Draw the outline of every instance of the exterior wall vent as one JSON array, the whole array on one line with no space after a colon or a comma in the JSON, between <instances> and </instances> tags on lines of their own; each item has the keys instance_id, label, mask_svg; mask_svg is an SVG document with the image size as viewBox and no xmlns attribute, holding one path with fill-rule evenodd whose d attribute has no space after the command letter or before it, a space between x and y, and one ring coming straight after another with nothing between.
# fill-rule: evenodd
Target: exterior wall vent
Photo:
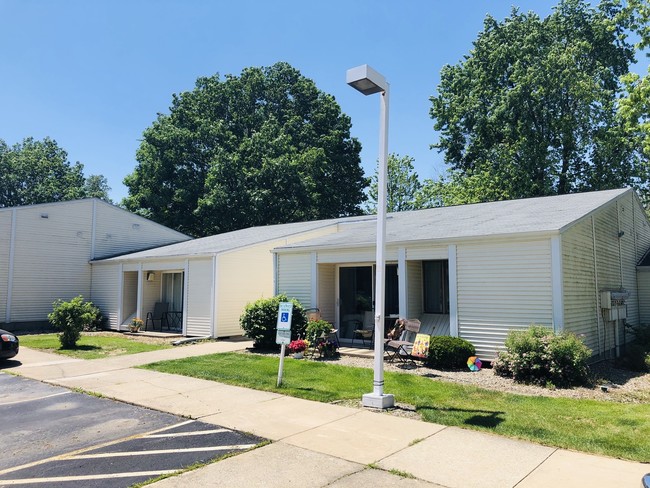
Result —
<instances>
[{"instance_id":1,"label":"exterior wall vent","mask_svg":"<svg viewBox=\"0 0 650 488\"><path fill-rule=\"evenodd\" d=\"M44 219L48 219L49 217L50 216L46 213L42 213L41 212L40 217Z\"/></svg>"}]
</instances>

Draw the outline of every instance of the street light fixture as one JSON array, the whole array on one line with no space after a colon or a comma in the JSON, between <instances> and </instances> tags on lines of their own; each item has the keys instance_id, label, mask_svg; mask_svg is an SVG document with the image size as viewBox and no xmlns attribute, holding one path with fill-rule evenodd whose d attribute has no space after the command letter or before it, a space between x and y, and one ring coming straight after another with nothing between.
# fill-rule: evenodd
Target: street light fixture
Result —
<instances>
[{"instance_id":1,"label":"street light fixture","mask_svg":"<svg viewBox=\"0 0 650 488\"><path fill-rule=\"evenodd\" d=\"M347 70L346 80L349 85L365 95L380 93L380 119L378 177L377 225L376 248L376 274L375 297L374 369L373 392L362 396L362 406L382 409L394 407L394 395L384 393L384 373L383 369L384 343L385 261L386 216L387 200L387 169L389 84L382 75L367 65L363 65Z\"/></svg>"}]
</instances>

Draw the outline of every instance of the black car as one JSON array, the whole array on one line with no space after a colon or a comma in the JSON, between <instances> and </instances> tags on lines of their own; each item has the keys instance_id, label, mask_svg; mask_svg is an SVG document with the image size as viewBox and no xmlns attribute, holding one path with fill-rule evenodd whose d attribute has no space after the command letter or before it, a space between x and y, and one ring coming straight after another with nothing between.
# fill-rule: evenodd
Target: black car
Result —
<instances>
[{"instance_id":1,"label":"black car","mask_svg":"<svg viewBox=\"0 0 650 488\"><path fill-rule=\"evenodd\" d=\"M14 357L18 353L19 349L19 340L17 336L10 332L0 329L0 359L8 359Z\"/></svg>"}]
</instances>

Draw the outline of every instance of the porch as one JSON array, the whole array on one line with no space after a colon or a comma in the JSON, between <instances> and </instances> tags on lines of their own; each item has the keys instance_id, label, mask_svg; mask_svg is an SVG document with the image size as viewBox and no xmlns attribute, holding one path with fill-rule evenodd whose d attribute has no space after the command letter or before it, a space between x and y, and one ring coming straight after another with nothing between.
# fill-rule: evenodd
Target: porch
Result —
<instances>
[{"instance_id":1,"label":"porch","mask_svg":"<svg viewBox=\"0 0 650 488\"><path fill-rule=\"evenodd\" d=\"M418 319L422 322L421 333L429 335L451 335L449 287L449 266L447 258L437 260L404 260L400 264L389 262L386 266L385 308L384 313L384 338L399 317ZM341 347L364 348L372 347L368 338L360 339L362 335L369 336L369 332L360 335L359 330L374 331L375 276L376 272L374 263L323 263L317 265L315 277L317 292L312 299L321 311L321 317L332 323L338 331Z\"/></svg>"}]
</instances>

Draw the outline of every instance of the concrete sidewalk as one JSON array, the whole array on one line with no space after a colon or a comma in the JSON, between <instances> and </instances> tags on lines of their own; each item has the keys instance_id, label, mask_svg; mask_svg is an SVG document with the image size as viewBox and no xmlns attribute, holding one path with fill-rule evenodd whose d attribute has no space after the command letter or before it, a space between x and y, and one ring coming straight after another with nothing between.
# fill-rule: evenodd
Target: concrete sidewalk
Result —
<instances>
[{"instance_id":1,"label":"concrete sidewalk","mask_svg":"<svg viewBox=\"0 0 650 488\"><path fill-rule=\"evenodd\" d=\"M31 378L72 388L81 388L123 401L259 435L275 442L266 446L157 483L157 487L195 486L264 487L357 487L361 486L392 487L505 488L562 487L638 487L644 474L650 471L650 465L625 461L552 448L478 432L412 420L375 412L304 400L192 378L132 368L149 362L244 349L252 343L223 341L199 344L140 354L88 361L76 360L23 348L17 358L23 364L9 371ZM412 478L399 475L409 473Z\"/></svg>"}]
</instances>

